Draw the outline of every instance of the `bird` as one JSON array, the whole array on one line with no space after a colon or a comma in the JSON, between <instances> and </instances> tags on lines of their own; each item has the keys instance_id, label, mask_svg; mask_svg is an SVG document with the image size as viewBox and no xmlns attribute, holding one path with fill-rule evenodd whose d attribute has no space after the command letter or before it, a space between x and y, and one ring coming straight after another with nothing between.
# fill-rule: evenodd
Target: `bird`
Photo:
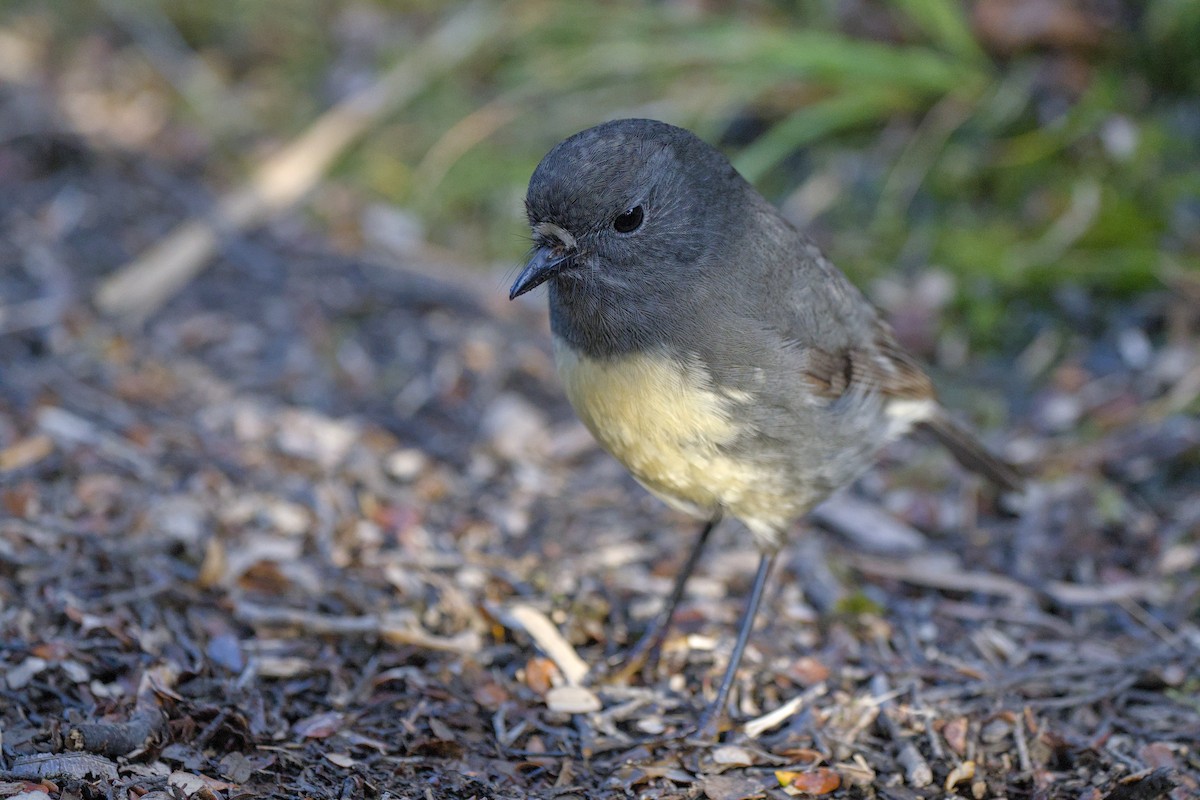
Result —
<instances>
[{"instance_id":1,"label":"bird","mask_svg":"<svg viewBox=\"0 0 1200 800\"><path fill-rule=\"evenodd\" d=\"M630 664L657 652L709 536L723 517L737 518L748 531L761 556L717 695L699 718L693 735L700 741L714 740L775 559L794 524L818 503L862 474L887 444L917 428L928 431L964 465L1007 491L1019 490L1023 477L951 418L917 360L905 351L876 309L811 239L786 220L734 167L723 153L686 129L651 119L617 119L567 137L547 153L532 173L524 203L532 239L531 255L508 292L512 300L546 283L555 365L568 400L593 437L648 491L703 523L662 612L627 657Z\"/></svg>"}]
</instances>

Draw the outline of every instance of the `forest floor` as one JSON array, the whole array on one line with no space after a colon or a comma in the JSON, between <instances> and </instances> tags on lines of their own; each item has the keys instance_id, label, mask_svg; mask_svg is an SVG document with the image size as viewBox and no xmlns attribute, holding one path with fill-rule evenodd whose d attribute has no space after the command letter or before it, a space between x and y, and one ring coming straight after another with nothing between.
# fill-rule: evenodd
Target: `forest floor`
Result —
<instances>
[{"instance_id":1,"label":"forest floor","mask_svg":"<svg viewBox=\"0 0 1200 800\"><path fill-rule=\"evenodd\" d=\"M220 260L141 325L116 324L90 310L95 283L196 209L189 180L143 158L96 152L74 140L43 137L0 144L0 737L0 797L393 797L706 797L715 800L807 794L835 797L1196 798L1200 789L1200 420L1186 413L1200 389L1196 283L1187 279L1117 310L1083 299L1076 333L1031 344L1006 372L973 362L941 380L950 405L970 412L970 386L986 387L1011 418L981 430L1033 476L1024 497L997 497L930 444L914 439L889 448L879 467L797 529L771 587L734 692L736 714L717 747L678 741L714 692L757 556L739 525L723 525L691 588L657 671L617 684L564 690L575 669L617 657L649 623L690 545L696 524L653 501L596 445L566 406L553 373L541 301L509 305L503 280L422 266L347 261L292 216L253 236L229 241Z\"/></svg>"}]
</instances>

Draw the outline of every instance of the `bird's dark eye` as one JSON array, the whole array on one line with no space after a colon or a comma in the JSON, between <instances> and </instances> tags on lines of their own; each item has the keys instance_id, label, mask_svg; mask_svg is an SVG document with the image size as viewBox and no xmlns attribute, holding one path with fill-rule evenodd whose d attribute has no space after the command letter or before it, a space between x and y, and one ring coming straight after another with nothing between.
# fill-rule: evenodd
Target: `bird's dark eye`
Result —
<instances>
[{"instance_id":1,"label":"bird's dark eye","mask_svg":"<svg viewBox=\"0 0 1200 800\"><path fill-rule=\"evenodd\" d=\"M614 230L622 234L630 233L637 230L642 224L644 217L644 212L642 206L638 204L624 213L616 217L613 223Z\"/></svg>"}]
</instances>

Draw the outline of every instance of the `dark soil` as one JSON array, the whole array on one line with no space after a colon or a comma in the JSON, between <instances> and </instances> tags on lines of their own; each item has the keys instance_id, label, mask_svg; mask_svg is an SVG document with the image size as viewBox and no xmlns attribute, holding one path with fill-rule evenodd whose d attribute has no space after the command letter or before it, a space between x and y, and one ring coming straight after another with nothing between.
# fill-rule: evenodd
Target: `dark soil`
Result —
<instances>
[{"instance_id":1,"label":"dark soil","mask_svg":"<svg viewBox=\"0 0 1200 800\"><path fill-rule=\"evenodd\" d=\"M941 380L950 404L967 411L971 381L1012 417L987 429L988 438L1033 474L1024 498L998 498L927 442L894 446L878 468L801 530L773 582L735 690L736 717L717 748L679 741L712 694L757 557L743 528L727 522L696 579L656 672L595 689L603 710L574 715L561 710L561 672L512 614L517 605L550 621L588 665L617 657L649 623L689 545L696 525L654 502L596 447L562 400L550 360L540 302L508 305L502 277L438 276L430 266L362 263L337 254L294 217L248 239L232 238L215 264L146 324L126 327L97 317L87 302L95 283L205 203L190 180L137 156L96 152L69 138L39 137L0 144L0 797L548 797L781 797L801 791L838 797L1200 798L1200 420L1186 412L1200 390L1194 287L1185 284L1117 308L1083 299L1088 332L1047 331L1043 342L1000 357L1007 374L972 363ZM789 713L751 739L743 724L799 698Z\"/></svg>"}]
</instances>

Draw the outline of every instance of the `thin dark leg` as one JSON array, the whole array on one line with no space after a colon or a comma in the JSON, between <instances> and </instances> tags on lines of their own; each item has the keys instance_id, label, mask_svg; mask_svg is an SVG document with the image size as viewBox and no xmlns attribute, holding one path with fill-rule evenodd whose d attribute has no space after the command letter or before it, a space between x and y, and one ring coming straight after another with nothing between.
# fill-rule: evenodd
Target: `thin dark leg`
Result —
<instances>
[{"instance_id":1,"label":"thin dark leg","mask_svg":"<svg viewBox=\"0 0 1200 800\"><path fill-rule=\"evenodd\" d=\"M710 536L720 519L719 514L705 523L682 569L677 577L671 593L663 610L635 645L625 656L621 668L612 676L617 679L626 679L640 669L652 669L657 663L662 645L669 630L672 619L684 593L686 585L697 564Z\"/></svg>"},{"instance_id":2,"label":"thin dark leg","mask_svg":"<svg viewBox=\"0 0 1200 800\"><path fill-rule=\"evenodd\" d=\"M777 552L769 552L762 555L750 594L740 622L737 638L715 700L702 715L696 734L698 740L710 742L717 738L719 721L725 712L725 707L741 660L755 621L769 574Z\"/></svg>"}]
</instances>

